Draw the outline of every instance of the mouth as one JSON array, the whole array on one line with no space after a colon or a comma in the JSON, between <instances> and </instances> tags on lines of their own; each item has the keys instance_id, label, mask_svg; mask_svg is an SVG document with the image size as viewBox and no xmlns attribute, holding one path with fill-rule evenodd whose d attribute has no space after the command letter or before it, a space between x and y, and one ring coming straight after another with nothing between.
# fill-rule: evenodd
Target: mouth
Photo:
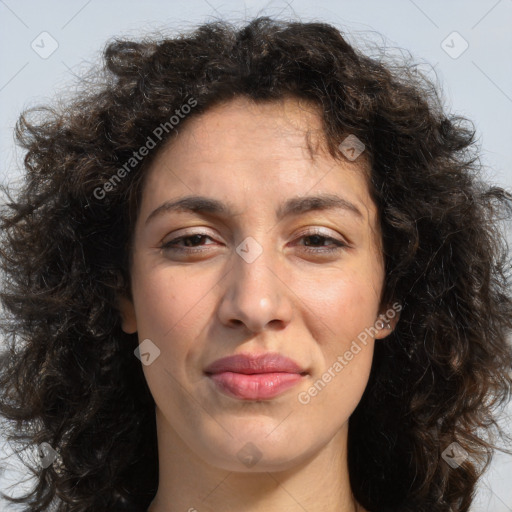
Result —
<instances>
[{"instance_id":1,"label":"mouth","mask_svg":"<svg viewBox=\"0 0 512 512\"><path fill-rule=\"evenodd\" d=\"M307 376L308 372L302 368L294 361L282 355L273 353L269 353L256 356L247 354L235 355L220 359L212 363L203 371L215 386L217 390L230 397L242 400L266 400L276 397L295 386Z\"/></svg>"}]
</instances>

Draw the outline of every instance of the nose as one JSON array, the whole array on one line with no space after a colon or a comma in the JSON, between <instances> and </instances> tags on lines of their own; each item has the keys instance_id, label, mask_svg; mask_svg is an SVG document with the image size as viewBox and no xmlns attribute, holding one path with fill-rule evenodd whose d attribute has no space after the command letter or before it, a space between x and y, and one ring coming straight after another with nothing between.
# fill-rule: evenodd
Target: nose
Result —
<instances>
[{"instance_id":1,"label":"nose","mask_svg":"<svg viewBox=\"0 0 512 512\"><path fill-rule=\"evenodd\" d=\"M235 252L233 266L223 281L225 286L218 313L222 323L229 327L238 327L242 325L252 332L257 333L269 328L276 329L282 329L290 322L293 310L291 300L292 292L282 271L277 271L276 258L270 250L266 249L253 261L249 262Z\"/></svg>"}]
</instances>

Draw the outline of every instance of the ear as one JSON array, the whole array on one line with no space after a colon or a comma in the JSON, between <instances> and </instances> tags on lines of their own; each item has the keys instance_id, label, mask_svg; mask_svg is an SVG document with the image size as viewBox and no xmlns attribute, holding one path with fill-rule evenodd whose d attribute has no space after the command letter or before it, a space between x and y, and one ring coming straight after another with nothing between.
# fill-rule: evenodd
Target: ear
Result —
<instances>
[{"instance_id":1,"label":"ear","mask_svg":"<svg viewBox=\"0 0 512 512\"><path fill-rule=\"evenodd\" d=\"M121 317L122 322L121 326L123 331L128 334L132 334L137 332L137 323L136 319L135 310L132 300L123 295L118 295L118 307Z\"/></svg>"},{"instance_id":2,"label":"ear","mask_svg":"<svg viewBox=\"0 0 512 512\"><path fill-rule=\"evenodd\" d=\"M402 307L397 301L391 305L388 305L381 309L381 311L376 319L374 326L377 331L374 339L383 339L390 335L393 331L397 325Z\"/></svg>"}]
</instances>

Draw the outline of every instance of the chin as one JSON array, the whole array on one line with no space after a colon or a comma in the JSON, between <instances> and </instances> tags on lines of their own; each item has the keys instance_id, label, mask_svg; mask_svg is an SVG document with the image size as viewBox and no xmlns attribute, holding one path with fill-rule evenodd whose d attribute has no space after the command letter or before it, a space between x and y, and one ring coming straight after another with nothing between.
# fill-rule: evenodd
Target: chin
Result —
<instances>
[{"instance_id":1,"label":"chin","mask_svg":"<svg viewBox=\"0 0 512 512\"><path fill-rule=\"evenodd\" d=\"M224 470L245 473L276 472L286 471L296 467L302 462L307 460L312 456L308 453L299 453L295 450L283 450L273 451L269 450L264 447L260 448L255 444L249 441L239 450L234 452L225 453L222 457L215 457L206 461L211 465Z\"/></svg>"},{"instance_id":2,"label":"chin","mask_svg":"<svg viewBox=\"0 0 512 512\"><path fill-rule=\"evenodd\" d=\"M251 433L243 432L238 425L236 436L231 437L227 435L221 439L208 437L201 442L201 446L195 446L196 454L212 466L230 471L241 472L286 471L307 460L318 451L318 439L313 439L310 443L289 431L273 439L269 434L273 429L264 429L260 432L256 432L253 428Z\"/></svg>"}]
</instances>

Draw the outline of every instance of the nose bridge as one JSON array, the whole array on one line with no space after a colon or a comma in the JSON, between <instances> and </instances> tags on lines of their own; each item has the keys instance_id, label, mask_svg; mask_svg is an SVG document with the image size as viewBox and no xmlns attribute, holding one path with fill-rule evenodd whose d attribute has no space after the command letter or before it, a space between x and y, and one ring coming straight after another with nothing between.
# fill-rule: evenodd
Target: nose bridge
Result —
<instances>
[{"instance_id":1,"label":"nose bridge","mask_svg":"<svg viewBox=\"0 0 512 512\"><path fill-rule=\"evenodd\" d=\"M237 277L236 282L242 285L237 291L240 295L243 291L259 292L255 295L267 298L273 295L276 283L273 282L276 278L274 273L270 269L276 266L276 255L272 253L272 249L269 243L263 245L251 237L247 237L236 249L236 255L234 258L233 270Z\"/></svg>"},{"instance_id":2,"label":"nose bridge","mask_svg":"<svg viewBox=\"0 0 512 512\"><path fill-rule=\"evenodd\" d=\"M272 322L288 323L291 313L291 309L284 283L276 275L278 265L277 256L273 251L270 243L262 244L252 237L248 237L237 247L233 259L233 266L227 277L225 294L222 300L220 313L223 323L233 325L243 323L252 331L259 331Z\"/></svg>"}]
</instances>

